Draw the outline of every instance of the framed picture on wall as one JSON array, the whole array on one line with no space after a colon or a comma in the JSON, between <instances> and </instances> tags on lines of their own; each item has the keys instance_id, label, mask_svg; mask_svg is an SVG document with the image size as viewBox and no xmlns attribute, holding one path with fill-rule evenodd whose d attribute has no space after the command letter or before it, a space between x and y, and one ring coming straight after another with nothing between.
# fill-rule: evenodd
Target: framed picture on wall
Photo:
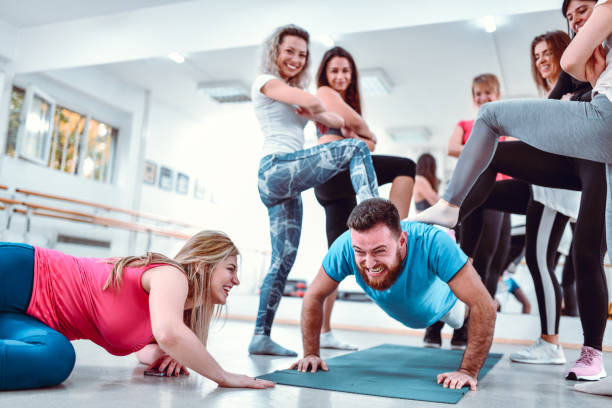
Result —
<instances>
[{"instance_id":1,"label":"framed picture on wall","mask_svg":"<svg viewBox=\"0 0 612 408\"><path fill-rule=\"evenodd\" d=\"M194 198L202 200L206 199L205 198L206 189L205 186L204 181L201 179L196 179L194 183Z\"/></svg>"},{"instance_id":2,"label":"framed picture on wall","mask_svg":"<svg viewBox=\"0 0 612 408\"><path fill-rule=\"evenodd\" d=\"M158 185L161 189L168 190L172 190L174 185L174 174L173 170L167 167L161 166L160 169L159 181Z\"/></svg>"},{"instance_id":3,"label":"framed picture on wall","mask_svg":"<svg viewBox=\"0 0 612 408\"><path fill-rule=\"evenodd\" d=\"M189 181L190 177L184 173L178 172L177 177L176 192L184 195L188 194L189 188Z\"/></svg>"},{"instance_id":4,"label":"framed picture on wall","mask_svg":"<svg viewBox=\"0 0 612 408\"><path fill-rule=\"evenodd\" d=\"M148 160L145 160L144 164L143 181L144 183L149 184L155 184L157 180L157 164L152 161Z\"/></svg>"}]
</instances>

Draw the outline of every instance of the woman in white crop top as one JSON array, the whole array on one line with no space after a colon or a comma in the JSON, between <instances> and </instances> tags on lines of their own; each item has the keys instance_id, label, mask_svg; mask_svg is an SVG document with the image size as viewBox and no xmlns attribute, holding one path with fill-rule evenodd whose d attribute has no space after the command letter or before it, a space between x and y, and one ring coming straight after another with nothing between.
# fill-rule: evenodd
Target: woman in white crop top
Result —
<instances>
[{"instance_id":1,"label":"woman in white crop top","mask_svg":"<svg viewBox=\"0 0 612 408\"><path fill-rule=\"evenodd\" d=\"M249 347L249 354L296 356L296 353L281 346L271 340L270 333L275 313L283 293L287 277L295 260L300 238L302 218L301 192L325 182L342 171L350 170L351 183L360 201L378 196L378 186L369 151L365 142L354 138L350 138L305 149L303 129L309 119L331 128L344 128L345 124L341 117L326 110L322 102L315 96L304 90L307 84L307 68L309 61L309 34L300 27L289 25L278 28L264 44L262 74L255 79L252 89L253 104L264 138L263 156L260 163L258 187L261 199L268 209L272 249L271 264L260 291L260 301L254 334Z\"/></svg>"}]
</instances>

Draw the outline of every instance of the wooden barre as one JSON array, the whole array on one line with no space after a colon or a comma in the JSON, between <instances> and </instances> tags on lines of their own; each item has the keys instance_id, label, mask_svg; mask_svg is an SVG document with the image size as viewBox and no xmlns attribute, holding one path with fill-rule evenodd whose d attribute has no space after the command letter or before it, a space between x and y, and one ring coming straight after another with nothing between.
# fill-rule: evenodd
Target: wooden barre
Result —
<instances>
[{"instance_id":1,"label":"wooden barre","mask_svg":"<svg viewBox=\"0 0 612 408\"><path fill-rule=\"evenodd\" d=\"M32 215L41 216L72 221L87 223L108 227L114 227L136 232L150 232L154 234L186 240L190 238L190 235L172 231L165 230L151 226L115 220L108 218L94 216L90 214L34 204L0 197L0 202L10 205L18 205L33 209ZM13 212L24 215L28 214L27 210L22 208L14 208ZM6 208L3 205L2 209Z\"/></svg>"},{"instance_id":2,"label":"wooden barre","mask_svg":"<svg viewBox=\"0 0 612 408\"><path fill-rule=\"evenodd\" d=\"M0 189L3 190L8 190L8 187L5 185L1 185L0 183Z\"/></svg>"},{"instance_id":3,"label":"wooden barre","mask_svg":"<svg viewBox=\"0 0 612 408\"><path fill-rule=\"evenodd\" d=\"M110 206L83 200L75 199L57 195L37 192L20 188L16 188L15 191L21 194L56 200L69 202L101 209L123 213L129 215L176 225L183 227L198 229L201 229L201 227L180 221L175 220L165 217L152 214L138 212L136 211Z\"/></svg>"}]
</instances>

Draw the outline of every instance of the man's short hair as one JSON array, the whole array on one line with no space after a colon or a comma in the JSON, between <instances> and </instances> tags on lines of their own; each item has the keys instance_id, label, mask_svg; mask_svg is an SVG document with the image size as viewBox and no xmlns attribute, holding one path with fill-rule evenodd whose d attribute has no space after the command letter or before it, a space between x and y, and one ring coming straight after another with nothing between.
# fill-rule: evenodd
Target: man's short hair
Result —
<instances>
[{"instance_id":1,"label":"man's short hair","mask_svg":"<svg viewBox=\"0 0 612 408\"><path fill-rule=\"evenodd\" d=\"M368 230L381 222L387 226L391 231L397 235L401 233L400 217L397 209L391 201L380 198L373 198L365 200L355 207L348 218L347 224L348 228L358 231L364 231Z\"/></svg>"}]
</instances>

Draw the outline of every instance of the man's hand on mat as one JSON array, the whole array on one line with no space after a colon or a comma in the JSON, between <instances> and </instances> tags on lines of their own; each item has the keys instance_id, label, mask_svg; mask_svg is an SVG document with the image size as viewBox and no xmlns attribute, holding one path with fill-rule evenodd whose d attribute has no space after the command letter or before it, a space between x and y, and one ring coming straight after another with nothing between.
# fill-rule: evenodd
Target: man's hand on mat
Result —
<instances>
[{"instance_id":1,"label":"man's hand on mat","mask_svg":"<svg viewBox=\"0 0 612 408\"><path fill-rule=\"evenodd\" d=\"M290 369L295 369L296 367L298 372L307 372L310 366L311 368L310 372L316 372L319 367L324 371L328 371L328 367L324 360L319 357L320 356L314 355L309 355L296 362L291 365Z\"/></svg>"},{"instance_id":2,"label":"man's hand on mat","mask_svg":"<svg viewBox=\"0 0 612 408\"><path fill-rule=\"evenodd\" d=\"M165 372L167 376L178 376L182 373L186 375L189 375L187 368L174 359L168 355L165 355L160 357L147 368L147 370L152 370L157 369L158 372Z\"/></svg>"},{"instance_id":3,"label":"man's hand on mat","mask_svg":"<svg viewBox=\"0 0 612 408\"><path fill-rule=\"evenodd\" d=\"M444 388L459 389L466 385L469 385L472 391L476 391L477 379L473 377L473 376L462 371L458 371L454 372L450 372L438 374L437 379L437 384L442 384Z\"/></svg>"},{"instance_id":4,"label":"man's hand on mat","mask_svg":"<svg viewBox=\"0 0 612 408\"><path fill-rule=\"evenodd\" d=\"M247 388L264 389L274 387L275 383L267 380L259 379L251 377L245 375L230 373L226 373L224 380L218 383L219 387L234 388Z\"/></svg>"}]
</instances>

